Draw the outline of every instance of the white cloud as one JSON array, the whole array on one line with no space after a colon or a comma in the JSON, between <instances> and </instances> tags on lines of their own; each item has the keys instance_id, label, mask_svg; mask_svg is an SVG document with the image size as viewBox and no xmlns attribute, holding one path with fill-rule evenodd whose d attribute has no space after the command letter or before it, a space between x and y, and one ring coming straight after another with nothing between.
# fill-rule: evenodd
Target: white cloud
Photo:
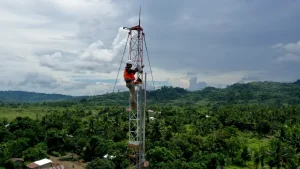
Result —
<instances>
[{"instance_id":1,"label":"white cloud","mask_svg":"<svg viewBox=\"0 0 300 169\"><path fill-rule=\"evenodd\" d=\"M74 95L83 94L94 94L113 90L114 85L110 82L102 82L106 79L116 79L128 32L118 29L123 26L133 26L137 24L139 3L137 6L135 1L125 2L121 1L117 2L110 0L30 0L24 1L10 0L0 2L0 78L5 80L0 83L0 88L4 90L9 89L17 89L47 92L55 92ZM255 16L261 15L265 8L256 14L256 3L238 2L234 0L219 4L195 1L194 4L182 4L179 0L171 5L164 2L158 4L169 8L163 13L158 10L147 12L155 8L155 3L144 2L142 6L142 23L148 37L147 44L151 58L154 80L162 82L168 81L170 85L188 88L190 84L190 77L196 77L209 85L215 86L235 83L246 77L256 77L260 73L257 69L267 70L277 76L271 69L274 63L265 61L271 56L264 47L265 44L273 43L274 37L281 29L279 25L288 25L282 21L292 17L293 13L282 12L286 17L279 17L275 20L271 19L277 11L272 11L269 17L265 16L262 20ZM278 59L280 63L289 61L295 63L299 56L299 42L295 43L277 44L275 48L280 49L282 53ZM122 63L116 88L126 90L122 75L124 66ZM147 63L144 71L148 73L148 85L152 85L152 77ZM294 68L293 71L286 71L284 75L277 75L279 80L294 72L300 68ZM294 26L285 26L285 39L291 37L292 32L286 31ZM75 76L81 76L92 81L76 81ZM264 34L266 29L271 37L253 36ZM199 11L195 6L206 6L205 10ZM287 67L282 68L276 67L279 73ZM177 65L178 58L185 59ZM186 72L198 72L187 76ZM266 26L265 30L255 29ZM299 76L295 73L290 77ZM253 46L254 42L260 48ZM265 20L272 20L271 24ZM283 38L277 37L280 41ZM266 54L266 58L261 56Z\"/></svg>"},{"instance_id":2,"label":"white cloud","mask_svg":"<svg viewBox=\"0 0 300 169\"><path fill-rule=\"evenodd\" d=\"M49 68L53 70L62 71L68 71L82 73L89 72L93 72L98 73L105 72L107 73L112 71L117 70L118 63L121 61L122 55L126 41L125 37L126 31L120 28L118 33L110 49L104 48L103 42L99 40L100 41L95 42L88 46L88 48L83 50L82 53L80 49L74 53L67 54L63 54L60 52L56 52L52 54L43 55L39 59L41 65Z\"/></svg>"},{"instance_id":3,"label":"white cloud","mask_svg":"<svg viewBox=\"0 0 300 169\"><path fill-rule=\"evenodd\" d=\"M243 71L221 72L192 72L187 69L184 71L180 69L172 70L167 70L154 67L155 68L152 68L154 79L154 81L167 81L170 85L175 86L181 87L183 88L196 90L195 85L197 89L203 88L205 86L211 86L218 87L219 85L224 86L229 85L235 83L239 81L245 77L254 76L261 76L266 72L262 71ZM147 82L152 84L152 80L151 73L148 66L146 64L145 71L147 74ZM197 82L197 79L201 79L201 82Z\"/></svg>"},{"instance_id":4,"label":"white cloud","mask_svg":"<svg viewBox=\"0 0 300 169\"><path fill-rule=\"evenodd\" d=\"M120 12L116 10L117 6L110 0L63 0L65 1L57 0L48 0L45 2L52 4L62 12L67 15L78 18L83 19L89 17L106 15L107 16L117 16Z\"/></svg>"},{"instance_id":5,"label":"white cloud","mask_svg":"<svg viewBox=\"0 0 300 169\"><path fill-rule=\"evenodd\" d=\"M221 85L222 86L230 85L240 81L246 77L255 77L260 75L261 77L265 72L263 71L234 71L230 72L205 72L191 73L187 73L186 77L184 78L186 82L186 84L192 84L198 86L198 88L204 86L212 86L217 87ZM201 82L197 82L197 79L201 79Z\"/></svg>"},{"instance_id":6,"label":"white cloud","mask_svg":"<svg viewBox=\"0 0 300 169\"><path fill-rule=\"evenodd\" d=\"M108 62L112 61L113 57L113 51L109 49L103 49L103 43L102 41L98 41L94 43L93 43L86 49L84 53L83 53L78 57L83 60L99 62Z\"/></svg>"},{"instance_id":7,"label":"white cloud","mask_svg":"<svg viewBox=\"0 0 300 169\"><path fill-rule=\"evenodd\" d=\"M284 54L283 56L277 58L276 60L279 62L300 62L300 55L295 54L291 53L286 53L288 54Z\"/></svg>"},{"instance_id":8,"label":"white cloud","mask_svg":"<svg viewBox=\"0 0 300 169\"><path fill-rule=\"evenodd\" d=\"M300 39L298 42L294 43L289 43L285 44L279 43L272 46L272 48L281 50L282 55L280 57L276 58L276 61L281 63L290 62L297 63L299 62L300 64Z\"/></svg>"},{"instance_id":9,"label":"white cloud","mask_svg":"<svg viewBox=\"0 0 300 169\"><path fill-rule=\"evenodd\" d=\"M286 44L278 43L273 46L272 47L276 49L276 48L280 49L284 49L285 51L289 53L293 53L300 54L300 39L298 42L294 43L288 43Z\"/></svg>"},{"instance_id":10,"label":"white cloud","mask_svg":"<svg viewBox=\"0 0 300 169\"><path fill-rule=\"evenodd\" d=\"M207 87L207 86L206 82L202 81L201 82L197 82L197 77L191 77L189 81L190 83L188 89L189 90L191 91L200 90L206 87Z\"/></svg>"},{"instance_id":11,"label":"white cloud","mask_svg":"<svg viewBox=\"0 0 300 169\"><path fill-rule=\"evenodd\" d=\"M0 90L15 90L30 91L46 93L56 93L76 96L89 95L93 95L102 94L108 92L112 92L112 88L111 85L100 84L75 81L67 76L61 76L53 75L45 73L30 72L28 73L24 73L20 76L14 76L14 78L8 79L0 83ZM13 79L17 77L21 78Z\"/></svg>"},{"instance_id":12,"label":"white cloud","mask_svg":"<svg viewBox=\"0 0 300 169\"><path fill-rule=\"evenodd\" d=\"M47 17L39 15L34 14L26 15L19 15L15 13L10 12L6 10L1 10L0 13L1 17L0 18L0 23L5 23L9 25L39 25L47 23L50 21Z\"/></svg>"},{"instance_id":13,"label":"white cloud","mask_svg":"<svg viewBox=\"0 0 300 169\"><path fill-rule=\"evenodd\" d=\"M100 84L74 81L71 77L80 74L91 77L95 79L110 78L115 75L108 72L114 72L117 66L116 61L120 61L120 51L123 50L125 42L123 38L127 36L127 32L120 32L110 48L105 47L104 43L106 39L102 39L103 35L113 39L112 35L103 31L93 30L86 33L81 29L90 30L89 25L84 28L83 24L93 24L96 28L103 26L102 22L106 22L104 28L112 30L114 36L118 31L118 27L112 28L118 23L118 19L124 11L118 9L123 7L110 0L68 0L64 1L56 0L23 1L11 0L9 1L0 1L0 57L1 61L0 66L1 73L0 78L5 80L0 85L1 90L22 90L43 92L50 93L60 93L74 95L83 95L87 94L91 95L111 91L106 85ZM86 36L90 34L97 35L94 42L87 44L85 40L81 38L77 35ZM99 23L99 18L102 23Z\"/></svg>"}]
</instances>

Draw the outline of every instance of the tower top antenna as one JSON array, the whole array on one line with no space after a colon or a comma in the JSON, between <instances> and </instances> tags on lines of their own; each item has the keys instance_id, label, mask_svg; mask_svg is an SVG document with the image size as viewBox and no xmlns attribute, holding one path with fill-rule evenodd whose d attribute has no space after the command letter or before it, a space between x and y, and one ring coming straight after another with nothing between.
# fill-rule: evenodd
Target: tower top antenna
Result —
<instances>
[{"instance_id":1,"label":"tower top antenna","mask_svg":"<svg viewBox=\"0 0 300 169\"><path fill-rule=\"evenodd\" d=\"M140 21L141 11L141 7L140 5L139 16L139 27L140 25Z\"/></svg>"}]
</instances>

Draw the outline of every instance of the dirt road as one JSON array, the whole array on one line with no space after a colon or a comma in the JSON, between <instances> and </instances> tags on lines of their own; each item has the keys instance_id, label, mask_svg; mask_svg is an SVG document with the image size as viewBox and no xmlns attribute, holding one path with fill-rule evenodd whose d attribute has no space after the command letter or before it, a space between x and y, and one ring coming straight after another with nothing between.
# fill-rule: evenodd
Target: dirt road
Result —
<instances>
[{"instance_id":1,"label":"dirt road","mask_svg":"<svg viewBox=\"0 0 300 169\"><path fill-rule=\"evenodd\" d=\"M50 159L55 163L57 163L63 165L68 169L85 169L86 164L81 162L82 161L75 161L73 160L71 155L65 155L67 156L58 157L50 156Z\"/></svg>"}]
</instances>

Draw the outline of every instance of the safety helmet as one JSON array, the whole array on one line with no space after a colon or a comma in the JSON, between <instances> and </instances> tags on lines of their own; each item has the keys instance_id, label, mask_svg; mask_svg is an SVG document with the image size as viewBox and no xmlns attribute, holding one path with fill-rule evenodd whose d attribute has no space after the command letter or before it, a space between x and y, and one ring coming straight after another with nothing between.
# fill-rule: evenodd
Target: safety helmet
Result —
<instances>
[{"instance_id":1,"label":"safety helmet","mask_svg":"<svg viewBox=\"0 0 300 169\"><path fill-rule=\"evenodd\" d=\"M127 64L131 64L132 66L133 62L131 60L127 60L126 63Z\"/></svg>"}]
</instances>

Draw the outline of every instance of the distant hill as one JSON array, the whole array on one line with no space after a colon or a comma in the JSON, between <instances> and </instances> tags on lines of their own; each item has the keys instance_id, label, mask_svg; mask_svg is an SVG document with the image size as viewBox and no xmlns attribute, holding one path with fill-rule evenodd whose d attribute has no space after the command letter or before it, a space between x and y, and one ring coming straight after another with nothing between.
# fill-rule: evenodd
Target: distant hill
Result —
<instances>
[{"instance_id":1,"label":"distant hill","mask_svg":"<svg viewBox=\"0 0 300 169\"><path fill-rule=\"evenodd\" d=\"M300 85L300 79L295 82L292 84L296 84Z\"/></svg>"},{"instance_id":2,"label":"distant hill","mask_svg":"<svg viewBox=\"0 0 300 169\"><path fill-rule=\"evenodd\" d=\"M77 98L77 97L70 96L66 95L58 94L49 94L32 92L20 91L0 91L0 102L35 102L52 101L71 100L73 100Z\"/></svg>"},{"instance_id":3,"label":"distant hill","mask_svg":"<svg viewBox=\"0 0 300 169\"><path fill-rule=\"evenodd\" d=\"M183 88L178 87L164 86L154 91L147 91L147 104L167 104L167 103L179 105L216 103L221 104L249 103L258 104L300 104L300 79L292 83L268 82L263 82L237 83L224 88L207 87L198 91L189 91ZM129 91L123 92L109 93L101 95L88 97L86 96L76 97L58 94L48 94L31 92L17 91L0 91L0 102L33 102L56 101L71 101L74 103L78 102L83 103L86 105L90 104L97 105L129 105Z\"/></svg>"},{"instance_id":4,"label":"distant hill","mask_svg":"<svg viewBox=\"0 0 300 169\"><path fill-rule=\"evenodd\" d=\"M198 100L204 100L217 102L228 103L243 103L276 104L300 104L300 85L293 83L268 82L251 82L243 84L237 83L227 87L228 88L221 89L210 87L208 87L200 91L195 92L190 94L186 99L191 100L198 96Z\"/></svg>"},{"instance_id":5,"label":"distant hill","mask_svg":"<svg viewBox=\"0 0 300 169\"><path fill-rule=\"evenodd\" d=\"M234 84L224 88L207 87L201 90L197 91L188 91L185 89L177 87L171 87L165 86L155 91L147 91L147 104L155 103L159 103L164 104L170 103L179 105L198 104L218 103L223 104L253 103L254 104L271 104L275 105L280 104L300 104L300 85L298 84L300 81L292 83L268 82L261 82L239 83ZM92 102L95 104L109 105L110 104L125 105L129 105L129 92L120 92L118 93L111 93L103 95L91 97L85 101L88 102Z\"/></svg>"}]
</instances>

